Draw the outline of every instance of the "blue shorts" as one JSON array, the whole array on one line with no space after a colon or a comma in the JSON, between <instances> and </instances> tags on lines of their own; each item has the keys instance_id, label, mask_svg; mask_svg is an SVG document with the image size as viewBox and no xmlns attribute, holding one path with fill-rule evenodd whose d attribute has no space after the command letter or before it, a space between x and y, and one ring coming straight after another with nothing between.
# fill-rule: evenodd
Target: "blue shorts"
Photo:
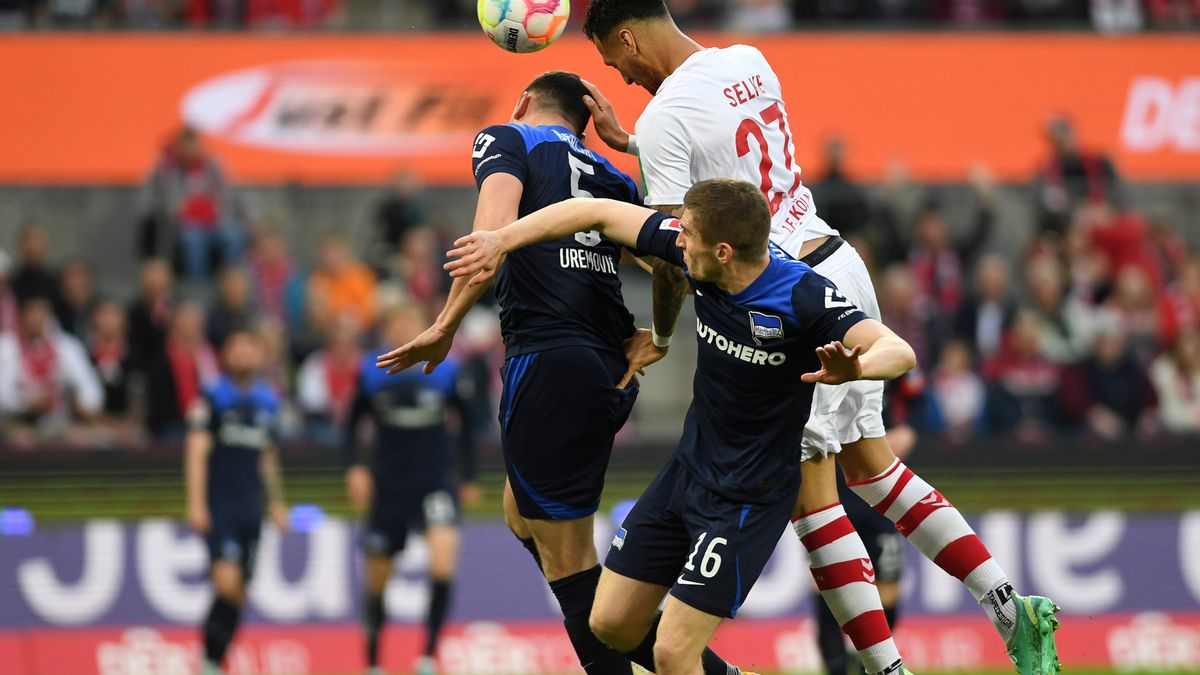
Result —
<instances>
[{"instance_id":1,"label":"blue shorts","mask_svg":"<svg viewBox=\"0 0 1200 675\"><path fill-rule=\"evenodd\" d=\"M637 387L632 385L623 390L615 388L628 366L623 356L585 347L562 347L511 357L502 368L503 387L500 412L501 438L507 474L521 517L543 520L570 520L590 516L598 508L615 435L626 422L637 395Z\"/></svg>"},{"instance_id":2,"label":"blue shorts","mask_svg":"<svg viewBox=\"0 0 1200 675\"><path fill-rule=\"evenodd\" d=\"M248 581L253 575L261 532L262 514L258 512L234 513L214 510L210 513L211 529L205 539L211 564L221 560L234 562L241 568L244 580Z\"/></svg>"},{"instance_id":3,"label":"blue shorts","mask_svg":"<svg viewBox=\"0 0 1200 675\"><path fill-rule=\"evenodd\" d=\"M672 595L689 606L712 615L733 618L764 568L790 521L796 495L773 504L748 504L731 501L713 492L693 479L674 455L637 502L616 533L605 562L609 570L636 580L667 587Z\"/></svg>"},{"instance_id":4,"label":"blue shorts","mask_svg":"<svg viewBox=\"0 0 1200 675\"><path fill-rule=\"evenodd\" d=\"M404 549L410 531L424 531L431 527L458 525L460 518L460 511L456 491L449 482L443 484L424 487L414 487L413 491L401 497L390 498L379 495L373 502L363 531L362 544L366 554L392 557Z\"/></svg>"}]
</instances>

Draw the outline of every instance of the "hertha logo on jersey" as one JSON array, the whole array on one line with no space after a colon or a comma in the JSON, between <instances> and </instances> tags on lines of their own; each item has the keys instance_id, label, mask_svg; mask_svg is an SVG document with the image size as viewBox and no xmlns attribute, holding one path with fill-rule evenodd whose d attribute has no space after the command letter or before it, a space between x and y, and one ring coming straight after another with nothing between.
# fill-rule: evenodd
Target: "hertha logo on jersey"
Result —
<instances>
[{"instance_id":1,"label":"hertha logo on jersey","mask_svg":"<svg viewBox=\"0 0 1200 675\"><path fill-rule=\"evenodd\" d=\"M754 341L757 345L761 345L764 340L782 339L784 335L782 319L778 316L766 314L754 311L748 311L752 335Z\"/></svg>"}]
</instances>

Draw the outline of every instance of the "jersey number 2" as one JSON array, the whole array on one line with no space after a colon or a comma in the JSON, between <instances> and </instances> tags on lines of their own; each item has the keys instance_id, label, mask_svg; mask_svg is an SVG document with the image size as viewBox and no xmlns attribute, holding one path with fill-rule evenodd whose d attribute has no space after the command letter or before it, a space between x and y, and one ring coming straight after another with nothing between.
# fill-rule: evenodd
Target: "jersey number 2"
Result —
<instances>
[{"instance_id":1,"label":"jersey number 2","mask_svg":"<svg viewBox=\"0 0 1200 675\"><path fill-rule=\"evenodd\" d=\"M590 176L596 175L594 167L584 162L571 153L567 153L568 160L571 170L571 193L573 197L581 197L590 198L594 196L580 185L581 175L586 174ZM575 233L576 241L586 246L594 246L600 243L601 236L598 230Z\"/></svg>"},{"instance_id":2,"label":"jersey number 2","mask_svg":"<svg viewBox=\"0 0 1200 675\"><path fill-rule=\"evenodd\" d=\"M760 116L764 125L777 124L783 135L783 148L784 166L794 177L791 186L785 191L778 189L774 186L770 175L773 167L767 140L762 127L756 120L749 118L744 119L739 126L735 138L737 155L740 159L750 152L750 139L752 135L757 142L760 155L759 170L761 178L760 188L770 205L772 214L778 211L784 196L793 194L800 183L800 174L794 170L791 152L791 140L786 118L779 102L775 102L760 112Z\"/></svg>"}]
</instances>

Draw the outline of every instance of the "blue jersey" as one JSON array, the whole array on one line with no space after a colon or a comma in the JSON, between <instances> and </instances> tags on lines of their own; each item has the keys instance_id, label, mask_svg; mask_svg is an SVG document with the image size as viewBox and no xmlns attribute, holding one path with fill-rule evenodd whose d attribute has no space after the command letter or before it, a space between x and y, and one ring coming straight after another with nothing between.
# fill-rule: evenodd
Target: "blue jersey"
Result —
<instances>
[{"instance_id":1,"label":"blue jersey","mask_svg":"<svg viewBox=\"0 0 1200 675\"><path fill-rule=\"evenodd\" d=\"M242 513L256 519L262 517L262 497L261 453L277 440L277 426L280 408L278 397L272 388L259 380L244 389L227 376L223 376L202 393L201 399L189 415L192 428L208 431L212 439L212 449L208 459L207 490L210 510L217 513Z\"/></svg>"},{"instance_id":2,"label":"blue jersey","mask_svg":"<svg viewBox=\"0 0 1200 675\"><path fill-rule=\"evenodd\" d=\"M634 332L633 318L624 305L617 271L622 247L593 231L535 245L510 253L496 278L495 289L500 308L501 326L506 348L506 358L555 347L582 346L622 353L622 342ZM640 204L633 179L614 168L606 159L584 147L581 141L565 127L510 124L487 127L476 136L472 159L477 186L494 173L507 173L522 181L523 189L518 215L522 217L550 205L574 197L606 198Z\"/></svg>"},{"instance_id":3,"label":"blue jersey","mask_svg":"<svg viewBox=\"0 0 1200 675\"><path fill-rule=\"evenodd\" d=\"M768 504L793 496L799 484L802 433L809 415L815 385L801 382L801 375L821 369L814 349L834 340L841 340L850 327L868 317L839 293L832 282L773 247L769 263L761 275L744 290L731 296L711 284L691 280L697 318L698 360L693 383L693 396L677 451L688 472L700 483L729 500ZM638 238L638 250L685 268L681 250L675 244L680 230L677 219L659 213L649 217Z\"/></svg>"},{"instance_id":4,"label":"blue jersey","mask_svg":"<svg viewBox=\"0 0 1200 675\"><path fill-rule=\"evenodd\" d=\"M373 422L375 451L371 463L378 498L386 500L404 496L415 490L453 484L455 462L447 420L448 407L456 407L466 417L459 392L459 368L453 360L445 360L429 377L418 370L407 370L391 376L377 367L373 355L363 358L346 434L346 463L352 464L360 461L358 434L360 421L367 417ZM473 470L469 429L461 432L464 479L471 479Z\"/></svg>"}]
</instances>

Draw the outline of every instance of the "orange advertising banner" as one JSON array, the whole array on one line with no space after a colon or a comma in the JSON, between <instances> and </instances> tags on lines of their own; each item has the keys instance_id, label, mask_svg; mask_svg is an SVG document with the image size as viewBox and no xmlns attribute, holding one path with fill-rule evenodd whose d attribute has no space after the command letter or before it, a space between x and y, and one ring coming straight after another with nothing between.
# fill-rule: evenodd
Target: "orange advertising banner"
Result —
<instances>
[{"instance_id":1,"label":"orange advertising banner","mask_svg":"<svg viewBox=\"0 0 1200 675\"><path fill-rule=\"evenodd\" d=\"M272 36L234 35L72 35L0 36L0 183L131 183L142 179L167 137L184 121L198 128L238 180L254 183L369 183L385 179L401 166L413 166L434 183L469 183L469 147L478 128L506 120L523 86L546 69L570 69L599 84L630 129L650 96L643 90L625 85L583 38L570 35L543 52L527 55L505 54L481 35L408 35ZM980 162L1005 179L1026 179L1046 152L1041 130L1049 116L1062 112L1073 118L1084 144L1110 151L1123 174L1135 179L1200 180L1200 39L1184 35L1109 37L1055 34L871 34L748 36L741 39L762 49L781 79L801 166L815 167L823 139L835 133L848 141L851 172L862 178L877 178L898 159L918 178L956 180ZM738 36L708 34L701 42L716 45L738 42ZM613 157L622 169L636 170L632 157Z\"/></svg>"}]
</instances>

